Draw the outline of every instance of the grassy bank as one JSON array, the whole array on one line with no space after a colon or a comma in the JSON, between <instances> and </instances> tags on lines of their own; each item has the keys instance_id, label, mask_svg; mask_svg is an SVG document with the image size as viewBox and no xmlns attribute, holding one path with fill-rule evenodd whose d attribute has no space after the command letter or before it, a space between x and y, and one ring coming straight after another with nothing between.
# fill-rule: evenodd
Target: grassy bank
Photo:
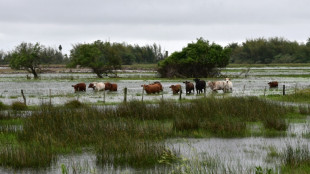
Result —
<instances>
[{"instance_id":1,"label":"grassy bank","mask_svg":"<svg viewBox=\"0 0 310 174\"><path fill-rule=\"evenodd\" d=\"M57 159L57 155L74 152L90 151L96 154L97 164L100 165L112 164L118 166L129 166L137 168L155 166L165 154L166 156L168 150L164 142L167 138L178 137L238 137L251 136L251 130L248 125L255 123L263 125L262 129L270 131L283 133L287 128L286 115L293 110L284 106L275 104L256 97L234 97L225 99L211 98L199 99L180 103L172 101L162 101L157 104L148 104L138 101L134 101L113 106L101 108L83 104L76 101L67 103L65 106L57 106L43 105L26 118L22 118L23 129L13 132L14 140L0 146L0 165L3 166L17 168L23 168L27 167L36 168L47 167L53 164ZM179 154L172 148L171 155L176 156ZM257 135L262 136L266 135L264 130L262 133ZM7 135L12 132L4 132L0 133Z\"/></svg>"},{"instance_id":2,"label":"grassy bank","mask_svg":"<svg viewBox=\"0 0 310 174\"><path fill-rule=\"evenodd\" d=\"M310 99L309 101L310 95L310 88L306 88L308 89L296 89L296 90L293 94L283 95L268 95L266 96L269 100L270 99L278 101L292 102L301 103L310 103Z\"/></svg>"}]
</instances>

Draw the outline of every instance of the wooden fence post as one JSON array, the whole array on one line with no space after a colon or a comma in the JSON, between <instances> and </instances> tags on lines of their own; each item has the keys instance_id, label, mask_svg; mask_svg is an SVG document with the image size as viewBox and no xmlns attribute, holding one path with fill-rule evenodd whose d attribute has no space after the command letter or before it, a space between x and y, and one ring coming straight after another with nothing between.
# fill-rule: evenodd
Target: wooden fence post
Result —
<instances>
[{"instance_id":1,"label":"wooden fence post","mask_svg":"<svg viewBox=\"0 0 310 174\"><path fill-rule=\"evenodd\" d=\"M143 103L144 95L144 87L143 85L142 92L142 101Z\"/></svg>"},{"instance_id":2,"label":"wooden fence post","mask_svg":"<svg viewBox=\"0 0 310 174\"><path fill-rule=\"evenodd\" d=\"M51 99L51 89L49 89L49 104L51 105L52 104Z\"/></svg>"},{"instance_id":3,"label":"wooden fence post","mask_svg":"<svg viewBox=\"0 0 310 174\"><path fill-rule=\"evenodd\" d=\"M266 87L265 85L264 92L264 97L266 92Z\"/></svg>"},{"instance_id":4,"label":"wooden fence post","mask_svg":"<svg viewBox=\"0 0 310 174\"><path fill-rule=\"evenodd\" d=\"M23 96L24 103L26 106L26 98L23 92L23 90L21 90L22 98Z\"/></svg>"},{"instance_id":5,"label":"wooden fence post","mask_svg":"<svg viewBox=\"0 0 310 174\"><path fill-rule=\"evenodd\" d=\"M243 88L243 95L245 91L245 86L247 85L244 85Z\"/></svg>"},{"instance_id":6,"label":"wooden fence post","mask_svg":"<svg viewBox=\"0 0 310 174\"><path fill-rule=\"evenodd\" d=\"M182 100L182 89L180 89L179 94L179 100Z\"/></svg>"},{"instance_id":7,"label":"wooden fence post","mask_svg":"<svg viewBox=\"0 0 310 174\"><path fill-rule=\"evenodd\" d=\"M124 90L124 102L127 102L127 87L125 87Z\"/></svg>"},{"instance_id":8,"label":"wooden fence post","mask_svg":"<svg viewBox=\"0 0 310 174\"><path fill-rule=\"evenodd\" d=\"M206 97L206 87L204 87L204 97Z\"/></svg>"},{"instance_id":9,"label":"wooden fence post","mask_svg":"<svg viewBox=\"0 0 310 174\"><path fill-rule=\"evenodd\" d=\"M283 85L283 95L285 95L285 85Z\"/></svg>"},{"instance_id":10,"label":"wooden fence post","mask_svg":"<svg viewBox=\"0 0 310 174\"><path fill-rule=\"evenodd\" d=\"M106 93L105 89L104 91L103 96L103 103L105 103Z\"/></svg>"}]
</instances>

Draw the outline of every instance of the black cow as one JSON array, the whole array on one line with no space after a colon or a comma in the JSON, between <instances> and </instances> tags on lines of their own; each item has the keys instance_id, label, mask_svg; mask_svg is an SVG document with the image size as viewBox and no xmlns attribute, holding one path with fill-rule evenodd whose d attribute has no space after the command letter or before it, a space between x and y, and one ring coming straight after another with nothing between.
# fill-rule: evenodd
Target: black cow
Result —
<instances>
[{"instance_id":1,"label":"black cow","mask_svg":"<svg viewBox=\"0 0 310 174\"><path fill-rule=\"evenodd\" d=\"M196 79L194 79L194 80L196 84L196 88L197 94L203 93L202 92L203 89L205 93L206 83L204 80Z\"/></svg>"}]
</instances>

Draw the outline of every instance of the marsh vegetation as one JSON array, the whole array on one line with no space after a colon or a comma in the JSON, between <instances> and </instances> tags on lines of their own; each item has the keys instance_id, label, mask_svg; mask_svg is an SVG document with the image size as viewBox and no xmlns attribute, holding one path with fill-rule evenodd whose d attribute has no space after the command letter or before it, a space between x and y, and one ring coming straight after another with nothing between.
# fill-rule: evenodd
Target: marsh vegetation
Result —
<instances>
[{"instance_id":1,"label":"marsh vegetation","mask_svg":"<svg viewBox=\"0 0 310 174\"><path fill-rule=\"evenodd\" d=\"M147 78L139 75L134 78L127 76L127 72L123 74L126 78L108 78L109 81L117 82L121 88L128 87L128 102L123 103L123 91L106 93L106 99L103 103L103 94L89 90L85 93L74 93L70 85L80 81L90 82L99 80L90 75L81 73L75 74L41 74L41 80L25 80L24 74L1 74L1 83L4 87L0 92L0 173L21 173L28 171L50 173L111 173L115 172L136 173L257 173L291 173L295 171L307 173L309 164L307 160L309 146L303 146L308 143L310 130L308 95L308 87L310 83L307 77L308 69L288 68L289 73L273 67L263 69L259 67L250 69L248 77L239 76L240 72L246 68L226 68L223 72L228 76L233 77L234 87L233 93L226 94L207 91L206 95L188 95L182 94L182 100L170 91L165 90L172 84L178 83L182 79L160 79L164 88L164 93L157 95L145 95L143 103L140 85L158 80L155 73L147 74ZM273 89L266 88L267 82L276 79L286 85L287 95L283 96L281 87ZM27 105L19 102L23 100L19 94L22 87L26 93ZM269 71L277 72L280 77L270 76ZM298 78L285 77L288 73L295 74ZM49 88L53 92L49 96Z\"/></svg>"}]
</instances>

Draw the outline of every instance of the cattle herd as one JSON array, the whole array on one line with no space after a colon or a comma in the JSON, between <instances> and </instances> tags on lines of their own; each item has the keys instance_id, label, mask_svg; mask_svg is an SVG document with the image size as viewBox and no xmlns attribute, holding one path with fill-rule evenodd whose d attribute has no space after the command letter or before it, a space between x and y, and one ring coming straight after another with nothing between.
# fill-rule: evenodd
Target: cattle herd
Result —
<instances>
[{"instance_id":1,"label":"cattle herd","mask_svg":"<svg viewBox=\"0 0 310 174\"><path fill-rule=\"evenodd\" d=\"M221 81L209 81L207 84L204 80L196 79L198 78L192 80L196 83L195 84L191 82L187 81L183 82L185 85L186 94L191 94L191 92L195 93L195 89L196 89L196 93L199 94L206 91L206 87L208 87L214 92L218 92L216 91L221 90L224 92L232 92L233 84L228 77L225 80ZM102 91L106 90L113 91L117 91L117 84L108 82L105 83L101 82L93 82L89 84L88 88L92 88L95 91ZM158 81L154 82L154 83L146 85L145 84L141 85L146 93L149 94L153 94L162 92L163 90L162 84ZM80 83L71 86L74 87L74 92L81 91L86 91L86 84L84 83ZM173 94L177 94L182 91L182 88L180 84L170 85L171 91L172 89ZM277 87L278 87L278 82L276 81L272 81L267 84L272 88Z\"/></svg>"},{"instance_id":2,"label":"cattle herd","mask_svg":"<svg viewBox=\"0 0 310 174\"><path fill-rule=\"evenodd\" d=\"M195 80L194 78L195 85L191 82L187 81L183 82L185 85L186 94L191 94L192 92L195 93L195 89L196 89L196 93L199 94L203 92L205 92L207 85L209 86L212 91L216 92L219 90L223 90L223 92L232 92L232 89L233 85L229 78L227 78L223 81L210 81L206 84L205 80L201 80L196 78ZM106 90L113 91L117 91L117 84L108 82L105 83L101 82L93 82L88 85L88 88L92 88L95 91L102 91ZM146 85L145 84L141 85L146 93L149 94L153 94L162 92L163 90L162 84L158 81L154 82L154 83ZM79 83L71 86L74 87L74 92L81 91L86 91L86 84L84 83ZM171 91L172 89L173 94L177 94L182 91L181 85L180 84L170 85Z\"/></svg>"}]
</instances>

